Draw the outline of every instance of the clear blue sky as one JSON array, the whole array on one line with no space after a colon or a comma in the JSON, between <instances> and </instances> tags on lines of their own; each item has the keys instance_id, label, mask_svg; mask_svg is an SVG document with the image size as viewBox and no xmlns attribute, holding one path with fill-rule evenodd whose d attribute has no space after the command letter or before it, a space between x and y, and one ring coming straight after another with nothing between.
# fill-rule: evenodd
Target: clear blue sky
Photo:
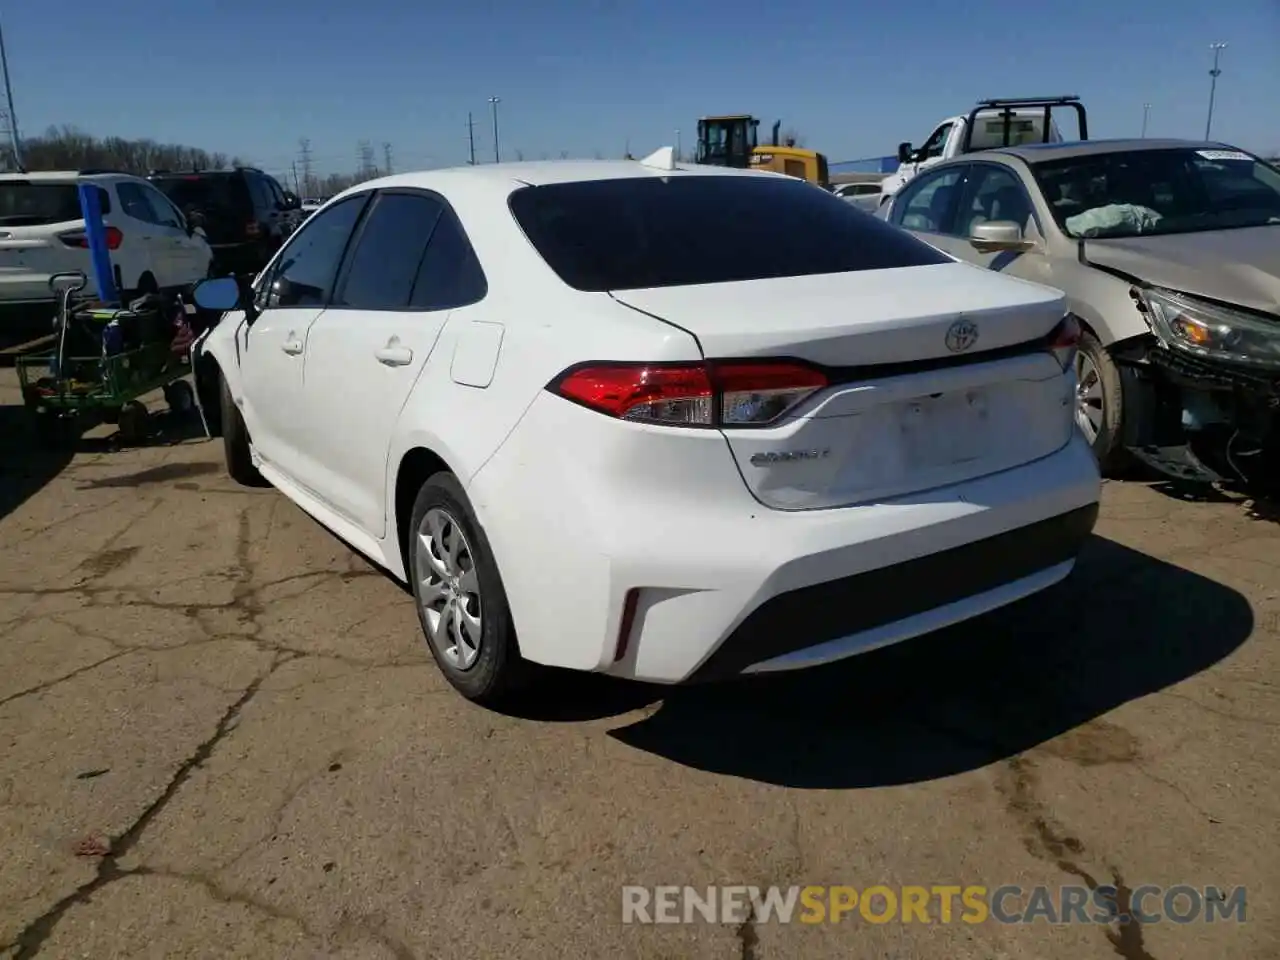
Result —
<instances>
[{"instance_id":1,"label":"clear blue sky","mask_svg":"<svg viewBox=\"0 0 1280 960\"><path fill-rule=\"evenodd\" d=\"M756 0L651 0L629 3L587 0L422 2L418 0L239 0L159 6L139 0L5 3L3 21L19 126L34 135L52 124L73 124L95 134L145 137L234 153L278 173L298 157L298 138L309 137L318 171L355 169L358 140L391 144L397 170L464 162L467 111L475 112L478 157L493 155L488 96L500 96L500 139L505 156L621 155L628 140L633 154L673 142L677 127L688 150L698 115L747 111L761 118L763 132L778 118L835 161L890 154L900 140L922 141L938 118L963 111L979 97L1077 93L1086 99L1094 137L1138 135L1145 101L1151 103L1151 136L1202 136L1207 103L1211 41L1227 40L1214 125L1214 137L1257 150L1280 149L1280 0L1076 0L1043 4L990 1L886 0L867 5L824 0L803 3ZM79 37L95 42L91 59L76 48Z\"/></svg>"}]
</instances>

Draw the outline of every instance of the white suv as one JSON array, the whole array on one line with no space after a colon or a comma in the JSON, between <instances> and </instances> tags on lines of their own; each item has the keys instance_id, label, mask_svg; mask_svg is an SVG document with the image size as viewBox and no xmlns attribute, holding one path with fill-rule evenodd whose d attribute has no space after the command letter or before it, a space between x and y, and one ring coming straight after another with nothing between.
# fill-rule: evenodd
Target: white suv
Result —
<instances>
[{"instance_id":1,"label":"white suv","mask_svg":"<svg viewBox=\"0 0 1280 960\"><path fill-rule=\"evenodd\" d=\"M227 313L203 344L221 374L220 420L230 474L242 483L270 482L362 553L412 585L429 645L448 681L476 701L499 696L527 661L665 683L801 667L838 659L980 614L1063 580L1095 523L1099 494L1098 466L1074 422L1076 324L1059 292L964 264L808 183L778 174L675 165L668 151L644 162L494 164L397 176L361 184L323 206L289 240L249 290L230 277L199 284L194 302Z\"/></svg>"},{"instance_id":2,"label":"white suv","mask_svg":"<svg viewBox=\"0 0 1280 960\"><path fill-rule=\"evenodd\" d=\"M54 300L48 279L59 272L81 271L92 280L91 261L79 199L78 184L87 182L97 187L117 289L125 298L134 294L184 288L208 276L212 252L204 237L189 226L181 213L162 193L142 178L122 173L68 171L0 175L0 328L6 315L28 312L48 314Z\"/></svg>"}]
</instances>

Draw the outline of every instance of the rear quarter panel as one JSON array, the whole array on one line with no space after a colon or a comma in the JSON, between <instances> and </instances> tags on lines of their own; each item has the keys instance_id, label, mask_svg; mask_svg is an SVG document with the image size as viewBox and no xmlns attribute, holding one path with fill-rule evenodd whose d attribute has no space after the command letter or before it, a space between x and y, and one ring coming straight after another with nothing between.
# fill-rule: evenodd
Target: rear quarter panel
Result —
<instances>
[{"instance_id":1,"label":"rear quarter panel","mask_svg":"<svg viewBox=\"0 0 1280 960\"><path fill-rule=\"evenodd\" d=\"M457 212L485 273L489 291L482 302L451 312L437 345L401 413L388 451L387 502L394 513L396 478L406 454L421 447L441 457L465 487L510 436L533 401L558 374L574 364L592 360L701 360L694 338L670 325L621 305L606 293L583 293L567 287L543 261L515 223L504 202L489 191L475 195L442 191ZM477 343L498 344L488 383L465 372L474 370ZM484 502L472 503L483 525L487 511Z\"/></svg>"}]
</instances>

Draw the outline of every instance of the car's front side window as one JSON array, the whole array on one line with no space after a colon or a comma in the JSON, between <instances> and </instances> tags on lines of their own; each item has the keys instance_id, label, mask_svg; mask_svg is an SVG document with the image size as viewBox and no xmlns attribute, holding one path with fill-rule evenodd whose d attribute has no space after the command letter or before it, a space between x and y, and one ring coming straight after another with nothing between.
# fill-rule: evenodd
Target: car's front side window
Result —
<instances>
[{"instance_id":1,"label":"car's front side window","mask_svg":"<svg viewBox=\"0 0 1280 960\"><path fill-rule=\"evenodd\" d=\"M368 193L360 193L341 201L309 219L307 223L291 237L259 281L256 300L260 309L324 306L328 303L341 262L354 228L368 199Z\"/></svg>"},{"instance_id":2,"label":"car's front side window","mask_svg":"<svg viewBox=\"0 0 1280 960\"><path fill-rule=\"evenodd\" d=\"M1025 231L1032 212L1030 201L1018 177L1009 168L990 163L972 165L959 207L953 234L962 237L970 236L974 227L981 223L993 221L1008 221L1016 223Z\"/></svg>"},{"instance_id":3,"label":"car's front side window","mask_svg":"<svg viewBox=\"0 0 1280 960\"><path fill-rule=\"evenodd\" d=\"M910 231L942 234L948 233L965 167L957 166L923 175L905 186L894 201L889 221Z\"/></svg>"}]
</instances>

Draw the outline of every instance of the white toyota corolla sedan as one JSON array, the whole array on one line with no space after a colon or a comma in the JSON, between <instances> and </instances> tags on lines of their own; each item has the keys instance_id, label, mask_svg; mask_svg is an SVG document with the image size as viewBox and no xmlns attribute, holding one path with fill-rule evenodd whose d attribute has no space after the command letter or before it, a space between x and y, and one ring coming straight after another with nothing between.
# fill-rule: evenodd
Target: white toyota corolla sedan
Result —
<instances>
[{"instance_id":1,"label":"white toyota corolla sedan","mask_svg":"<svg viewBox=\"0 0 1280 960\"><path fill-rule=\"evenodd\" d=\"M202 283L196 302L226 313L204 342L230 475L244 483L268 482L362 553L413 587L428 644L444 675L466 697L487 702L510 690L528 662L667 683L797 668L839 659L972 617L1036 592L1066 577L1097 518L1098 467L1075 425L1073 358L1079 331L1058 292L961 263L807 182L775 174L677 165L662 151L643 161L496 164L400 175L363 183L329 201L292 236L250 289L229 278Z\"/></svg>"}]
</instances>

